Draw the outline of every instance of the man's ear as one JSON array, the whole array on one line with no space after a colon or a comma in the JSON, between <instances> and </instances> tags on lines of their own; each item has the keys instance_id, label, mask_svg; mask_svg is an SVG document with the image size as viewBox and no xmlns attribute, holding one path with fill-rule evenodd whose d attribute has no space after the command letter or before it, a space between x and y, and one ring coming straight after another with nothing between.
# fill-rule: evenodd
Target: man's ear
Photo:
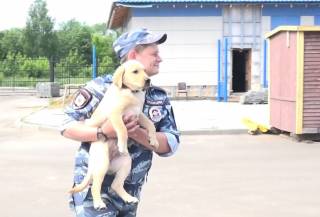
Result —
<instances>
[{"instance_id":1,"label":"man's ear","mask_svg":"<svg viewBox=\"0 0 320 217\"><path fill-rule=\"evenodd\" d=\"M121 88L122 86L123 81L123 77L125 70L124 66L122 65L120 65L116 70L113 76L113 82L117 87Z\"/></svg>"},{"instance_id":2,"label":"man's ear","mask_svg":"<svg viewBox=\"0 0 320 217\"><path fill-rule=\"evenodd\" d=\"M135 59L136 55L136 51L133 49L132 49L128 52L127 57L127 59Z\"/></svg>"}]
</instances>

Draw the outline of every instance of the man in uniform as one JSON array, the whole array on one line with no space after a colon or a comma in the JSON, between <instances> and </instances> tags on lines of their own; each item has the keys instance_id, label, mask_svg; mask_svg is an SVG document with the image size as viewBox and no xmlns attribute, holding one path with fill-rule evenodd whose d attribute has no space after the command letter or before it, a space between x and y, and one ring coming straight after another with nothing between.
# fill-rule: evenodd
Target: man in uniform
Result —
<instances>
[{"instance_id":1,"label":"man in uniform","mask_svg":"<svg viewBox=\"0 0 320 217\"><path fill-rule=\"evenodd\" d=\"M176 152L179 144L179 134L176 125L171 104L165 91L159 87L151 86L146 91L146 96L143 111L155 124L159 146L156 150L149 144L148 137L146 130L140 127L137 122L137 117L129 114L123 117L125 123L128 131L130 145L129 152L132 159L131 166L131 171L125 182L124 186L127 192L135 197L140 198L140 192L152 163L153 151L160 156L170 156ZM91 127L84 125L84 120L90 117L94 110L100 102L112 81L112 76L106 75L97 78L87 83L86 86L79 90L72 103L66 110L66 118L65 123L61 132L64 137L76 140L81 141L81 145L76 155L75 161L74 184L79 184L83 179L87 171L88 165L88 152L90 148L90 142L98 140L102 137L106 138L116 138L116 134L111 124L107 121L100 127ZM114 49L121 62L133 59L140 61L145 67L146 72L150 77L159 73L159 65L162 60L159 54L158 45L166 41L168 35L164 34L155 34L145 29L138 29L134 31L122 34L113 44ZM102 186L101 193L103 199L108 208L101 210L94 209L91 194L90 187L81 192L73 194L69 204L73 207L77 217L92 217L96 216L113 217L131 217L136 216L138 203L130 204L126 203L110 188L114 175L106 175Z\"/></svg>"}]
</instances>

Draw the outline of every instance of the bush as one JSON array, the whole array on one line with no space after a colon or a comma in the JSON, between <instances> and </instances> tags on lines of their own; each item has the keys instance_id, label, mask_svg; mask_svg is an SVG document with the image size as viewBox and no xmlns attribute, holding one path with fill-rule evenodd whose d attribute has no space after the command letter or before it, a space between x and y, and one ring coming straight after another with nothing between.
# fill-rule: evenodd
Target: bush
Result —
<instances>
[{"instance_id":1,"label":"bush","mask_svg":"<svg viewBox=\"0 0 320 217\"><path fill-rule=\"evenodd\" d=\"M24 59L21 63L19 73L20 76L24 76L24 75L30 78L48 78L49 76L49 62L47 59L41 58L36 59L26 58L28 59Z\"/></svg>"},{"instance_id":2,"label":"bush","mask_svg":"<svg viewBox=\"0 0 320 217\"><path fill-rule=\"evenodd\" d=\"M6 59L0 62L0 73L2 73L4 77L18 77L39 78L48 78L49 74L49 61L45 58L41 57L33 59L27 57L20 54L14 55L10 53L9 53Z\"/></svg>"}]
</instances>

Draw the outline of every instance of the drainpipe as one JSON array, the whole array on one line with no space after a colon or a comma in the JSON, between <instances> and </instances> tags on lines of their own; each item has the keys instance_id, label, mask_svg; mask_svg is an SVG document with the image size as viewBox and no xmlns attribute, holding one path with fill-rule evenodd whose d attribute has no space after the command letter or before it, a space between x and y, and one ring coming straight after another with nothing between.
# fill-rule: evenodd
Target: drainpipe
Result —
<instances>
[{"instance_id":1,"label":"drainpipe","mask_svg":"<svg viewBox=\"0 0 320 217\"><path fill-rule=\"evenodd\" d=\"M97 70L96 63L96 48L94 44L92 47L92 77L93 79L97 77L97 73L96 68Z\"/></svg>"},{"instance_id":2,"label":"drainpipe","mask_svg":"<svg viewBox=\"0 0 320 217\"><path fill-rule=\"evenodd\" d=\"M227 89L228 81L228 40L226 37L224 40L225 47L224 54L224 101L227 102L228 98L228 93Z\"/></svg>"},{"instance_id":3,"label":"drainpipe","mask_svg":"<svg viewBox=\"0 0 320 217\"><path fill-rule=\"evenodd\" d=\"M217 45L218 49L218 54L217 67L218 65L217 70L218 74L217 83L217 101L220 102L221 100L221 42L219 39Z\"/></svg>"},{"instance_id":4,"label":"drainpipe","mask_svg":"<svg viewBox=\"0 0 320 217\"><path fill-rule=\"evenodd\" d=\"M268 87L267 76L267 42L268 41L264 40L264 58L263 56L264 60L263 75L263 87L266 88Z\"/></svg>"}]
</instances>

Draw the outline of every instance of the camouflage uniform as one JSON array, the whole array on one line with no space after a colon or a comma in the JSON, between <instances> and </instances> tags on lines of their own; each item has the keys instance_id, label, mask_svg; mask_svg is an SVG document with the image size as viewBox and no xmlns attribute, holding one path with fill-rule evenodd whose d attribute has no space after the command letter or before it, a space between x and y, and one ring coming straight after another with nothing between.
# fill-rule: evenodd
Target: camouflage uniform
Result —
<instances>
[{"instance_id":1,"label":"camouflage uniform","mask_svg":"<svg viewBox=\"0 0 320 217\"><path fill-rule=\"evenodd\" d=\"M137 204L127 204L110 188L114 175L106 175L101 189L102 197L108 208L99 212L93 208L92 197L90 187L83 191L72 195L70 199L70 205L75 211L77 217L91 216L112 217L120 216L127 217L136 216ZM171 105L164 90L157 87L150 87L147 91L143 112L153 121L158 132L164 132L167 137L171 152L160 156L171 156L176 150L179 143L179 133L176 126ZM67 118L65 127L71 122L75 120L83 120L90 117L92 113L97 106L111 82L111 76L108 75L91 81L81 90L86 92L76 96L73 104L66 109ZM153 152L136 143L132 140L128 140L132 144L129 149L132 160L132 166L131 171L125 182L124 186L127 192L135 197L140 198L140 192L152 163ZM75 158L74 184L79 184L83 179L87 171L88 165L88 153L90 146L90 142L82 142Z\"/></svg>"}]
</instances>

